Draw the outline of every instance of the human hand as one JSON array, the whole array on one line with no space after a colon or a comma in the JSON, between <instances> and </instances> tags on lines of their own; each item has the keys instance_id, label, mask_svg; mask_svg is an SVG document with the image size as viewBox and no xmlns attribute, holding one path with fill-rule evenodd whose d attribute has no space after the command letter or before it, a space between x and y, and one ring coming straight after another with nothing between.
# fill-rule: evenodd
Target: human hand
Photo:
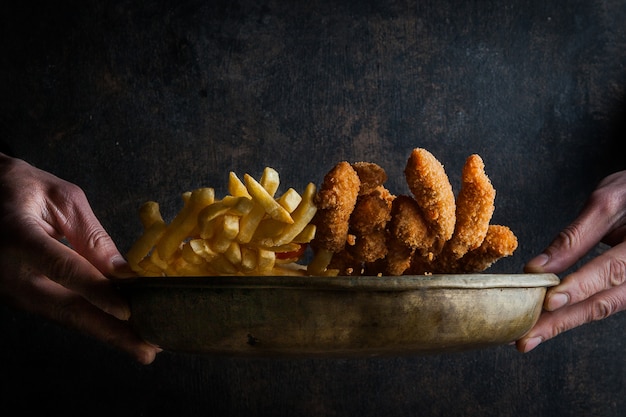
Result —
<instances>
[{"instance_id":1,"label":"human hand","mask_svg":"<svg viewBox=\"0 0 626 417\"><path fill-rule=\"evenodd\" d=\"M531 273L560 273L572 266L597 244L601 242L611 246L609 250L596 257L572 273L563 278L560 284L547 290L544 305L544 310L535 326L522 338L515 343L519 351L527 352L533 349L539 344L577 326L594 321L603 319L626 308L626 171L621 171L606 177L593 192L578 218L562 231L556 239L539 255L526 264L525 271Z\"/></svg>"},{"instance_id":2,"label":"human hand","mask_svg":"<svg viewBox=\"0 0 626 417\"><path fill-rule=\"evenodd\" d=\"M19 160L0 153L0 300L15 307L47 318L90 335L128 353L140 363L147 364L153 362L160 349L138 338L127 322L130 315L128 303L113 287L107 276L113 276L126 268L126 262L94 214L83 191L77 186ZM67 246L61 239L67 240Z\"/></svg>"}]
</instances>

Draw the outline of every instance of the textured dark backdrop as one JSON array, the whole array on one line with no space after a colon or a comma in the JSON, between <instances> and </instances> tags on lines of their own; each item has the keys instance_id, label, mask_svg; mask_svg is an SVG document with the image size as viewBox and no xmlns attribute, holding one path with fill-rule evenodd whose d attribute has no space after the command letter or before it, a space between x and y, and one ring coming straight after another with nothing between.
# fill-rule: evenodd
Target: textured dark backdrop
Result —
<instances>
[{"instance_id":1,"label":"textured dark backdrop","mask_svg":"<svg viewBox=\"0 0 626 417\"><path fill-rule=\"evenodd\" d=\"M406 192L402 170L412 147L425 147L443 162L457 191L462 163L470 153L480 153L497 191L494 222L510 225L521 241L517 253L493 266L492 272L516 272L574 217L599 178L624 166L623 146L626 87L626 4L622 1L339 1L118 1L18 2L0 7L0 133L18 156L83 187L97 215L124 253L141 231L136 209L146 200L159 200L167 217L179 210L181 192L206 184L225 192L228 170L258 176L266 165L277 168L285 185L301 190L308 181L317 182L339 159L376 161L388 171L391 191ZM621 416L626 405L625 316L621 315L568 332L523 356L507 346L465 353L405 358L276 360L217 358L163 352L152 366L142 367L98 342L3 306L0 310L0 402L27 412L39 409L71 415L142 416L188 415L369 416Z\"/></svg>"}]
</instances>

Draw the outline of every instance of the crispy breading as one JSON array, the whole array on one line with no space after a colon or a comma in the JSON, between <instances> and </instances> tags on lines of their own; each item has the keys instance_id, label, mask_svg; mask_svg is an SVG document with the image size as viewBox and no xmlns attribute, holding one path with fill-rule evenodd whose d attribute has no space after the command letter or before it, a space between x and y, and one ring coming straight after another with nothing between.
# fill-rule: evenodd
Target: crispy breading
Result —
<instances>
[{"instance_id":1,"label":"crispy breading","mask_svg":"<svg viewBox=\"0 0 626 417\"><path fill-rule=\"evenodd\" d=\"M352 164L359 177L361 182L361 187L359 193L361 195L369 194L371 192L376 188L383 185L387 179L387 175L384 169L375 163L369 162L356 162Z\"/></svg>"},{"instance_id":2,"label":"crispy breading","mask_svg":"<svg viewBox=\"0 0 626 417\"><path fill-rule=\"evenodd\" d=\"M436 245L434 249L435 253L440 252L445 242L449 240L453 234L455 223L455 199L449 179L442 164L429 152L422 148L415 148L411 153L404 171L407 183L424 216L435 238Z\"/></svg>"},{"instance_id":3,"label":"crispy breading","mask_svg":"<svg viewBox=\"0 0 626 417\"><path fill-rule=\"evenodd\" d=\"M488 268L495 262L504 257L511 256L517 248L518 244L517 238L510 228L500 225L489 225L485 239L478 248L469 252L455 263L455 265L439 266L439 272L454 273L474 273L483 271Z\"/></svg>"},{"instance_id":4,"label":"crispy breading","mask_svg":"<svg viewBox=\"0 0 626 417\"><path fill-rule=\"evenodd\" d=\"M349 246L346 250L357 260L364 263L369 263L385 257L387 254L387 234L385 230L381 229L362 235L357 235L353 246Z\"/></svg>"},{"instance_id":5,"label":"crispy breading","mask_svg":"<svg viewBox=\"0 0 626 417\"><path fill-rule=\"evenodd\" d=\"M316 238L311 242L313 248L320 248L337 253L344 249L348 233L350 216L355 206L361 182L356 172L348 162L342 161L335 165L325 176L315 200L318 209L312 222L316 227Z\"/></svg>"},{"instance_id":6,"label":"crispy breading","mask_svg":"<svg viewBox=\"0 0 626 417\"><path fill-rule=\"evenodd\" d=\"M387 273L390 275L400 275L410 267L412 257L416 252L423 256L429 256L428 254L432 252L435 244L435 237L430 230L429 225L425 220L421 211L416 201L409 196L403 195L399 195L394 200L392 204L391 219L388 223L388 238Z\"/></svg>"},{"instance_id":7,"label":"crispy breading","mask_svg":"<svg viewBox=\"0 0 626 417\"><path fill-rule=\"evenodd\" d=\"M362 266L362 262L358 261L351 255L347 249L345 249L340 252L334 254L328 266L328 270L337 270L339 276L358 276L363 274Z\"/></svg>"},{"instance_id":8,"label":"crispy breading","mask_svg":"<svg viewBox=\"0 0 626 417\"><path fill-rule=\"evenodd\" d=\"M443 165L429 152L420 148L414 148L408 160L404 172L412 196L404 195L395 196L382 185L387 179L384 169L373 163L359 162L352 164L340 163L327 174L317 196L318 210L314 223L318 228L316 236L311 242L315 255L307 270L314 275L387 275L451 273L474 273L484 271L500 258L511 255L517 247L517 238L508 227L489 224L494 211L495 190L486 174L482 158L477 153L468 157L463 168L461 189L456 199Z\"/></svg>"},{"instance_id":9,"label":"crispy breading","mask_svg":"<svg viewBox=\"0 0 626 417\"><path fill-rule=\"evenodd\" d=\"M485 238L490 221L494 211L495 190L484 170L484 164L482 158L476 154L467 157L462 173L462 185L456 200L456 221L454 233L451 238L445 245L444 254L455 260L460 258L468 252L479 247Z\"/></svg>"},{"instance_id":10,"label":"crispy breading","mask_svg":"<svg viewBox=\"0 0 626 417\"><path fill-rule=\"evenodd\" d=\"M384 230L391 217L391 212L392 202L395 197L387 189L382 186L377 186L368 194L359 196L352 214L350 217L350 230L357 235L364 235L379 230Z\"/></svg>"}]
</instances>

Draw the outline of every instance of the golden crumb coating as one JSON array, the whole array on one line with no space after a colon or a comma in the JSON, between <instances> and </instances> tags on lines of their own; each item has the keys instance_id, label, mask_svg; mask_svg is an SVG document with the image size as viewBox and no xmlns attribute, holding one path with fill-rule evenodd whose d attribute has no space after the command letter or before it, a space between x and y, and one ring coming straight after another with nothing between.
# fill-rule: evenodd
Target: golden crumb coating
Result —
<instances>
[{"instance_id":1,"label":"golden crumb coating","mask_svg":"<svg viewBox=\"0 0 626 417\"><path fill-rule=\"evenodd\" d=\"M379 230L384 230L391 217L391 212L392 202L395 197L389 193L387 189L379 185L368 194L359 196L353 212L350 218L350 231L358 235L364 235Z\"/></svg>"},{"instance_id":2,"label":"golden crumb coating","mask_svg":"<svg viewBox=\"0 0 626 417\"><path fill-rule=\"evenodd\" d=\"M408 185L435 237L436 243L435 253L441 251L445 242L449 240L453 234L455 223L455 199L450 182L443 166L430 152L421 148L415 148L411 153L404 171Z\"/></svg>"},{"instance_id":3,"label":"golden crumb coating","mask_svg":"<svg viewBox=\"0 0 626 417\"><path fill-rule=\"evenodd\" d=\"M416 201L409 196L403 195L399 195L394 200L392 204L391 220L388 223L388 242L387 273L390 275L401 275L409 267L415 251L421 255L426 256L432 252L435 242L435 237L431 232Z\"/></svg>"},{"instance_id":4,"label":"golden crumb coating","mask_svg":"<svg viewBox=\"0 0 626 417\"><path fill-rule=\"evenodd\" d=\"M465 256L458 260L454 266L450 265L444 269L440 269L440 272L466 273L474 273L483 271L489 267L498 260L504 257L511 256L517 248L518 244L517 238L509 227L500 225L489 225L487 233L485 238L481 245L476 249L467 253Z\"/></svg>"},{"instance_id":5,"label":"golden crumb coating","mask_svg":"<svg viewBox=\"0 0 626 417\"><path fill-rule=\"evenodd\" d=\"M337 270L337 275L342 276L358 276L363 274L362 263L354 258L347 249L341 251L333 254L332 258L328 266L328 270Z\"/></svg>"},{"instance_id":6,"label":"golden crumb coating","mask_svg":"<svg viewBox=\"0 0 626 417\"><path fill-rule=\"evenodd\" d=\"M354 162L352 165L359 177L361 182L361 187L359 193L361 195L369 194L371 192L376 188L383 185L387 179L387 175L384 169L375 163L369 162Z\"/></svg>"},{"instance_id":7,"label":"golden crumb coating","mask_svg":"<svg viewBox=\"0 0 626 417\"><path fill-rule=\"evenodd\" d=\"M357 260L364 263L370 263L385 257L387 254L387 232L383 229L355 237L355 245L347 247L347 251Z\"/></svg>"},{"instance_id":8,"label":"golden crumb coating","mask_svg":"<svg viewBox=\"0 0 626 417\"><path fill-rule=\"evenodd\" d=\"M311 245L315 248L321 248L333 252L340 252L344 248L348 234L350 216L355 206L361 182L356 172L348 162L342 161L335 165L325 176L315 200L318 209L312 222L316 227L316 236Z\"/></svg>"},{"instance_id":9,"label":"golden crumb coating","mask_svg":"<svg viewBox=\"0 0 626 417\"><path fill-rule=\"evenodd\" d=\"M403 171L412 195L394 195L383 185L387 178L384 170L374 162L338 163L326 176L318 192L316 202L318 210L313 222L317 228L316 237L310 242L315 256L307 268L311 275L387 276L456 273L475 273L483 271L501 258L512 255L517 247L517 237L507 226L489 225L494 211L495 189L486 173L483 159L475 153L466 159L462 173L460 190L456 199L443 165L429 152L421 148L414 148Z\"/></svg>"},{"instance_id":10,"label":"golden crumb coating","mask_svg":"<svg viewBox=\"0 0 626 417\"><path fill-rule=\"evenodd\" d=\"M459 259L468 252L479 247L485 238L490 221L494 211L495 190L485 172L482 158L476 154L467 157L462 173L462 185L456 200L456 221L454 233L451 238L446 244L444 250L445 256L449 256L453 259Z\"/></svg>"}]
</instances>

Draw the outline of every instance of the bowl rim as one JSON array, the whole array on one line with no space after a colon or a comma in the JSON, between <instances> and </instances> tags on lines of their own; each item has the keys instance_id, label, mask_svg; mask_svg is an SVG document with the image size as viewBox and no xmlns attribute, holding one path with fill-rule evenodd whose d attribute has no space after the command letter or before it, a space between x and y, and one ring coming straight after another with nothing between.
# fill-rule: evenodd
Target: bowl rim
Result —
<instances>
[{"instance_id":1,"label":"bowl rim","mask_svg":"<svg viewBox=\"0 0 626 417\"><path fill-rule=\"evenodd\" d=\"M295 275L247 276L186 276L110 278L120 290L133 291L152 288L191 289L225 289L229 288L248 289L286 289L368 291L399 291L433 289L477 289L500 288L526 288L549 287L557 285L560 281L557 275L550 273L525 273L513 274L499 273L495 274L480 273L476 274L447 274L384 276L309 276Z\"/></svg>"}]
</instances>

